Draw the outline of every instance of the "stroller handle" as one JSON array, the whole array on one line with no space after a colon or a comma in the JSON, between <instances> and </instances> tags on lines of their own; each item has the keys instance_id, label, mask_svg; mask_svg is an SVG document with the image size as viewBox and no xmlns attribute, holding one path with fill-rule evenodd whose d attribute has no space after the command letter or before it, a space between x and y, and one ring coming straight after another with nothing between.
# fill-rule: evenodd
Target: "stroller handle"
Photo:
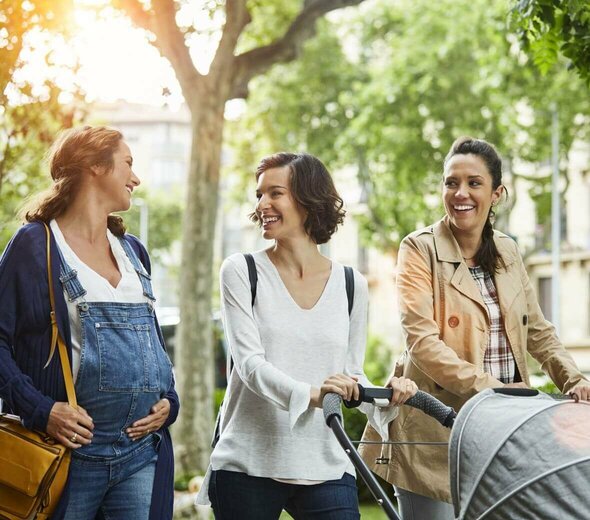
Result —
<instances>
[{"instance_id":1,"label":"stroller handle","mask_svg":"<svg viewBox=\"0 0 590 520\"><path fill-rule=\"evenodd\" d=\"M416 394L407 400L404 404L411 406L420 410L432 417L446 427L451 428L457 415L453 408L449 407L433 396L426 392L418 390ZM381 388L377 387L373 388L368 387L366 388L359 384L359 399L354 401L344 401L345 406L350 408L359 406L363 402L372 403L375 398L384 398L390 400L394 391L390 388ZM338 402L338 413L340 413L340 405ZM325 410L324 415L328 422ZM324 397L324 407L326 402Z\"/></svg>"},{"instance_id":2,"label":"stroller handle","mask_svg":"<svg viewBox=\"0 0 590 520\"><path fill-rule=\"evenodd\" d=\"M416 394L406 401L404 404L411 406L420 410L437 420L442 425L449 428L452 428L457 414L453 408L446 405L430 394L419 389Z\"/></svg>"},{"instance_id":3,"label":"stroller handle","mask_svg":"<svg viewBox=\"0 0 590 520\"><path fill-rule=\"evenodd\" d=\"M394 520L400 520L400 519L391 501L380 485L376 478L354 447L344 429L341 410L342 399L340 395L333 393L326 393L323 399L323 411L326 423L332 431L357 471L363 479L376 500L383 509L389 519Z\"/></svg>"}]
</instances>

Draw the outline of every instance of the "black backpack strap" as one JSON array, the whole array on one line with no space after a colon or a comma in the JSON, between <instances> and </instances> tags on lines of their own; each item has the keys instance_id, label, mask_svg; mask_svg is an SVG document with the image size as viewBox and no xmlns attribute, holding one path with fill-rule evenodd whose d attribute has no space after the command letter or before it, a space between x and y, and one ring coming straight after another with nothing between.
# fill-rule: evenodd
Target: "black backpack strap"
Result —
<instances>
[{"instance_id":1,"label":"black backpack strap","mask_svg":"<svg viewBox=\"0 0 590 520\"><path fill-rule=\"evenodd\" d=\"M351 266L344 266L346 287L346 290L348 302L348 313L350 317L352 311L354 302L354 292L355 288L354 279L354 272Z\"/></svg>"},{"instance_id":2,"label":"black backpack strap","mask_svg":"<svg viewBox=\"0 0 590 520\"><path fill-rule=\"evenodd\" d=\"M246 260L248 268L248 272L250 283L252 297L251 298L251 305L254 306L256 296L257 288L257 272L255 262L253 256L249 253L245 253L244 256Z\"/></svg>"}]
</instances>

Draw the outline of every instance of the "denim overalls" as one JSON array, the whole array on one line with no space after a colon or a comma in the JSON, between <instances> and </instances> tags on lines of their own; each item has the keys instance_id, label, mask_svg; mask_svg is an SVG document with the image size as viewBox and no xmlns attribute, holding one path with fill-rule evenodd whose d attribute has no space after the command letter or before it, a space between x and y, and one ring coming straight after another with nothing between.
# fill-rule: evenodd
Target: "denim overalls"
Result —
<instances>
[{"instance_id":1,"label":"denim overalls","mask_svg":"<svg viewBox=\"0 0 590 520\"><path fill-rule=\"evenodd\" d=\"M60 252L62 267L60 279L70 301L76 302L81 324L81 358L75 388L78 402L92 418L94 423L92 443L72 452L71 480L91 478L92 487L100 487L104 479L103 495L111 488L156 459L160 434L154 433L133 442L124 431L134 422L148 415L151 407L167 393L172 384L172 366L158 334L153 306L154 298L149 276L127 240L119 239L140 280L146 301L140 303L85 302L86 291L79 282L76 271L69 267ZM140 490L131 487L119 501L133 501ZM141 491L151 493L153 466L150 482L143 482ZM85 485L81 494L92 494L95 490L87 490ZM92 498L85 496L84 501L92 502Z\"/></svg>"}]
</instances>

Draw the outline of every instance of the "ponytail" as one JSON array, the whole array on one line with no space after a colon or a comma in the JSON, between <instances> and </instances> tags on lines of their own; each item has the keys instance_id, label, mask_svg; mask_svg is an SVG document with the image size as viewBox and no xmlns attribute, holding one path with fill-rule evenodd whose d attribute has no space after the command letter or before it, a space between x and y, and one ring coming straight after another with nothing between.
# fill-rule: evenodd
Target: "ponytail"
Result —
<instances>
[{"instance_id":1,"label":"ponytail","mask_svg":"<svg viewBox=\"0 0 590 520\"><path fill-rule=\"evenodd\" d=\"M125 234L126 230L126 226L125 225L122 217L115 215L109 215L107 218L107 226L110 231L116 236L121 237Z\"/></svg>"},{"instance_id":2,"label":"ponytail","mask_svg":"<svg viewBox=\"0 0 590 520\"><path fill-rule=\"evenodd\" d=\"M505 263L496 246L494 239L493 218L495 217L493 210L490 210L489 218L487 219L482 232L482 239L481 244L475 256L476 265L478 265L485 271L489 273L493 276L501 267L506 268Z\"/></svg>"}]
</instances>

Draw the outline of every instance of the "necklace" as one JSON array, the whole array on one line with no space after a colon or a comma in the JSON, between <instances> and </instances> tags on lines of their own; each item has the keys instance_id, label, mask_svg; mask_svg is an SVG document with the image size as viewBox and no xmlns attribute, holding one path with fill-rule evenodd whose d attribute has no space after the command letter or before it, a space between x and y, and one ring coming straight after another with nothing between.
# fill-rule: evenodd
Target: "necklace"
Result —
<instances>
[{"instance_id":1,"label":"necklace","mask_svg":"<svg viewBox=\"0 0 590 520\"><path fill-rule=\"evenodd\" d=\"M476 255L472 255L474 256L468 258L464 257L462 257L463 259L467 261L472 259L475 258Z\"/></svg>"}]
</instances>

